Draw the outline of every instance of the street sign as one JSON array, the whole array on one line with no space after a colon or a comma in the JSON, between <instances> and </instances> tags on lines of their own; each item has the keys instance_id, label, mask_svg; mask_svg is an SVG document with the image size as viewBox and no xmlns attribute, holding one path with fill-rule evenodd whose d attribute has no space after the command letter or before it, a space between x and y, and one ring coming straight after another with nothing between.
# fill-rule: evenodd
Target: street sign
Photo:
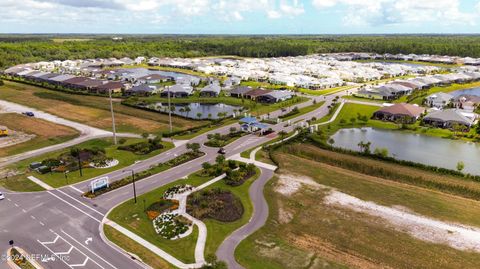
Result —
<instances>
[{"instance_id":1,"label":"street sign","mask_svg":"<svg viewBox=\"0 0 480 269\"><path fill-rule=\"evenodd\" d=\"M91 187L92 194L93 193L99 189L108 188L109 186L109 177L102 177L94 180L90 183Z\"/></svg>"}]
</instances>

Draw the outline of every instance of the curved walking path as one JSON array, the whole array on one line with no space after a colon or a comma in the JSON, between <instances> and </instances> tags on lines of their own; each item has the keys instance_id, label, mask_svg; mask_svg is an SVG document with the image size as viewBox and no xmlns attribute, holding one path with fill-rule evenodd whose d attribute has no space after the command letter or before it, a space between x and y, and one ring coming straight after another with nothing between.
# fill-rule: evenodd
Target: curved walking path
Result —
<instances>
[{"instance_id":1,"label":"curved walking path","mask_svg":"<svg viewBox=\"0 0 480 269\"><path fill-rule=\"evenodd\" d=\"M216 253L219 260L225 261L230 269L236 269L243 268L235 259L234 252L239 243L259 229L264 226L267 220L269 212L269 208L263 193L265 184L273 177L274 171L265 168L261 168L261 176L254 182L252 184L249 189L249 195L254 209L253 214L249 222L234 232L222 242Z\"/></svg>"}]
</instances>

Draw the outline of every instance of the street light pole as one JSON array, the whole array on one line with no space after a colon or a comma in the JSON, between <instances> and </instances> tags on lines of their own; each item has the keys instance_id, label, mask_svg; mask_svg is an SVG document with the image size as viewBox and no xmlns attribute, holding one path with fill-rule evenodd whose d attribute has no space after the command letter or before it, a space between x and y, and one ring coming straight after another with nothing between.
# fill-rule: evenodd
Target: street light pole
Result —
<instances>
[{"instance_id":1,"label":"street light pole","mask_svg":"<svg viewBox=\"0 0 480 269\"><path fill-rule=\"evenodd\" d=\"M112 128L114 144L116 145L117 143L116 133L115 120L113 106L112 95L112 91L110 88L109 93L110 108L112 117Z\"/></svg>"},{"instance_id":2,"label":"street light pole","mask_svg":"<svg viewBox=\"0 0 480 269\"><path fill-rule=\"evenodd\" d=\"M168 99L169 115L169 124L170 132L171 134L173 129L172 127L172 123L171 110L172 112L171 105L170 94L171 92L169 87L168 92Z\"/></svg>"},{"instance_id":3,"label":"street light pole","mask_svg":"<svg viewBox=\"0 0 480 269\"><path fill-rule=\"evenodd\" d=\"M122 172L131 171L132 177L133 190L134 196L134 201L136 205L137 201L136 189L135 180L135 174L133 169L129 169L131 170L125 170Z\"/></svg>"}]
</instances>

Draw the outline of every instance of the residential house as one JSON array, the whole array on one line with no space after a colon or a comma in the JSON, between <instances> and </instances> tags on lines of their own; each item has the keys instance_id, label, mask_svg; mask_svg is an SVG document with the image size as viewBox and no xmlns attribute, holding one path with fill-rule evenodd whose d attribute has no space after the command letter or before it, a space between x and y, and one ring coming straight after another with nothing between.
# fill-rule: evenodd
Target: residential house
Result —
<instances>
[{"instance_id":1,"label":"residential house","mask_svg":"<svg viewBox=\"0 0 480 269\"><path fill-rule=\"evenodd\" d=\"M284 101L290 99L294 96L293 92L285 90L275 90L257 97L257 101L259 102L266 103L275 103Z\"/></svg>"},{"instance_id":2,"label":"residential house","mask_svg":"<svg viewBox=\"0 0 480 269\"><path fill-rule=\"evenodd\" d=\"M159 74L148 74L150 75L143 76L137 79L137 83L144 84L152 84L170 81L173 81L173 77L161 75Z\"/></svg>"},{"instance_id":3,"label":"residential house","mask_svg":"<svg viewBox=\"0 0 480 269\"><path fill-rule=\"evenodd\" d=\"M142 85L135 86L129 89L125 90L125 95L128 96L148 96L153 94L157 91L157 87L153 85L141 84Z\"/></svg>"},{"instance_id":4,"label":"residential house","mask_svg":"<svg viewBox=\"0 0 480 269\"><path fill-rule=\"evenodd\" d=\"M440 111L435 111L431 113L424 117L423 122L426 124L441 128L446 128L453 129L456 125L460 125L466 127L467 129L471 127L476 122L476 117L474 113L466 113L461 110L457 109L447 109Z\"/></svg>"},{"instance_id":5,"label":"residential house","mask_svg":"<svg viewBox=\"0 0 480 269\"><path fill-rule=\"evenodd\" d=\"M125 84L124 84L120 82L107 82L107 83L100 85L95 88L96 92L100 94L106 94L110 92L113 93L121 93L124 88L125 90Z\"/></svg>"},{"instance_id":6,"label":"residential house","mask_svg":"<svg viewBox=\"0 0 480 269\"><path fill-rule=\"evenodd\" d=\"M454 107L470 112L473 112L477 108L480 103L480 96L464 94L454 98L453 101Z\"/></svg>"},{"instance_id":7,"label":"residential house","mask_svg":"<svg viewBox=\"0 0 480 269\"><path fill-rule=\"evenodd\" d=\"M363 89L360 90L354 95L359 97L372 99L383 100L394 100L404 95L411 94L412 88L407 87L399 84L387 84L378 87Z\"/></svg>"},{"instance_id":8,"label":"residential house","mask_svg":"<svg viewBox=\"0 0 480 269\"><path fill-rule=\"evenodd\" d=\"M182 98L190 96L193 92L193 87L186 85L175 85L168 87L161 92L161 96L164 97L168 97L170 94L170 97L178 98Z\"/></svg>"},{"instance_id":9,"label":"residential house","mask_svg":"<svg viewBox=\"0 0 480 269\"><path fill-rule=\"evenodd\" d=\"M83 86L79 86L78 84L88 80L90 80L90 78L84 77L75 77L62 81L61 85L62 84L67 87L74 89L79 89L85 87Z\"/></svg>"},{"instance_id":10,"label":"residential house","mask_svg":"<svg viewBox=\"0 0 480 269\"><path fill-rule=\"evenodd\" d=\"M429 95L425 100L425 104L430 107L433 107L441 109L445 107L451 103L454 96L446 93L440 92Z\"/></svg>"},{"instance_id":11,"label":"residential house","mask_svg":"<svg viewBox=\"0 0 480 269\"><path fill-rule=\"evenodd\" d=\"M239 86L229 91L229 95L232 97L240 98L244 97L245 93L246 93L252 90L252 87L248 86Z\"/></svg>"},{"instance_id":12,"label":"residential house","mask_svg":"<svg viewBox=\"0 0 480 269\"><path fill-rule=\"evenodd\" d=\"M252 90L245 93L244 96L249 99L256 101L259 97L272 92L271 90L266 90L258 88L259 89L252 89Z\"/></svg>"},{"instance_id":13,"label":"residential house","mask_svg":"<svg viewBox=\"0 0 480 269\"><path fill-rule=\"evenodd\" d=\"M219 96L220 92L221 92L221 88L218 84L215 83L211 84L210 84L200 90L200 96L205 97L215 97Z\"/></svg>"},{"instance_id":14,"label":"residential house","mask_svg":"<svg viewBox=\"0 0 480 269\"><path fill-rule=\"evenodd\" d=\"M412 123L416 121L426 110L422 107L418 106L404 103L396 104L390 106L384 107L380 109L373 114L373 118L376 119L395 122L400 121L406 123Z\"/></svg>"}]
</instances>

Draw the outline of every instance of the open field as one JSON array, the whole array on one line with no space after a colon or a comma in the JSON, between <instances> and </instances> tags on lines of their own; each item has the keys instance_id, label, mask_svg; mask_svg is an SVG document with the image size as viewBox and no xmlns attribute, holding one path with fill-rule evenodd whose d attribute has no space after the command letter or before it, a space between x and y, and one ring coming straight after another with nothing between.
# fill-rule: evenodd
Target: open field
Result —
<instances>
[{"instance_id":1,"label":"open field","mask_svg":"<svg viewBox=\"0 0 480 269\"><path fill-rule=\"evenodd\" d=\"M480 208L480 202L418 187L370 176L294 155L309 153L313 155L320 154L317 148L307 145L295 145L297 152L289 150L275 152L275 157L280 163L280 175L266 186L265 195L270 207L270 214L266 226L242 242L236 252L237 260L247 268L345 268L349 267L364 268L476 268L480 266L478 253L457 250L446 245L427 242L416 238L390 224L383 219L335 205L323 202L330 192L330 188L366 201L447 222L458 223L480 227L480 218L477 213ZM436 178L443 177L436 174L397 165L385 169L404 169L398 173L404 172L427 175ZM328 188L318 188L319 183Z\"/></svg>"},{"instance_id":2,"label":"open field","mask_svg":"<svg viewBox=\"0 0 480 269\"><path fill-rule=\"evenodd\" d=\"M0 98L12 102L31 107L74 121L80 122L95 127L108 130L111 130L111 117L108 99L103 97L90 96L70 94L51 90L43 89L38 87L6 81L4 86L0 88ZM125 106L121 104L121 100L114 99L114 108L117 127L117 131L121 132L144 133L153 133L164 132L168 130L168 116L163 114L146 111ZM178 117L174 117L174 130L185 129L200 125L206 122L188 120Z\"/></svg>"},{"instance_id":3,"label":"open field","mask_svg":"<svg viewBox=\"0 0 480 269\"><path fill-rule=\"evenodd\" d=\"M21 172L22 173L11 178L8 184L3 184L6 188L19 191L30 191L27 189L18 189L15 184L25 181L30 181L26 178L31 175L36 177L53 187L59 187L93 178L112 171L118 170L131 164L138 160L142 160L151 157L169 149L173 148L173 143L163 142L164 148L145 155L137 155L129 151L119 150L113 144L111 139L95 139L77 145L73 148L84 149L84 148L91 149L96 147L105 149L106 156L118 160L119 164L110 168L96 169L92 168L82 169L83 173L83 177L79 175L79 171L73 171L68 174L66 179L64 173L53 173L41 174L29 171L28 167L31 162L39 162L51 158L56 158L63 153L69 152L71 148L66 149L49 153L36 157L24 160L7 168ZM143 139L127 139L123 145L133 144L134 143L144 141Z\"/></svg>"},{"instance_id":4,"label":"open field","mask_svg":"<svg viewBox=\"0 0 480 269\"><path fill-rule=\"evenodd\" d=\"M23 115L11 113L5 114L0 113L0 125L6 126L11 130L12 130L24 133L28 135L35 135L34 138L22 143L6 147L0 149L0 157L3 157L13 155L32 150L60 143L70 140L78 136L79 134L75 129L40 119L29 117Z\"/></svg>"}]
</instances>

